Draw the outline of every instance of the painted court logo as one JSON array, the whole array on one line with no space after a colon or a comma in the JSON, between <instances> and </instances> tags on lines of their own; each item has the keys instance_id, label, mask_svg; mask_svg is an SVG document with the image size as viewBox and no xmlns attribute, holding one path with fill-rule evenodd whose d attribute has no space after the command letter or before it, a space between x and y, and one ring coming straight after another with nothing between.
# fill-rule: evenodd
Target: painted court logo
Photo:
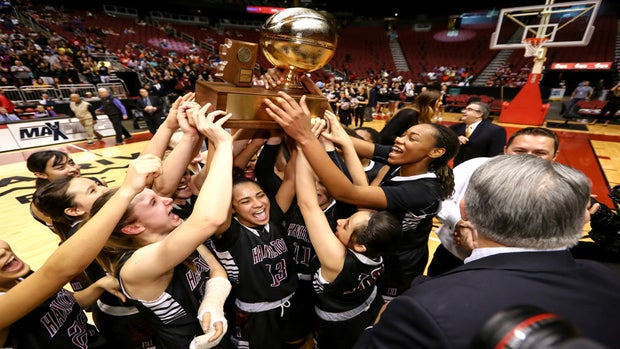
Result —
<instances>
[{"instance_id":1,"label":"painted court logo","mask_svg":"<svg viewBox=\"0 0 620 349\"><path fill-rule=\"evenodd\" d=\"M60 123L56 121L57 122L47 122L43 125L30 127L24 127L19 129L20 139L23 140L35 139L39 138L52 137L55 142L61 139L67 140L69 138L61 131Z\"/></svg>"}]
</instances>

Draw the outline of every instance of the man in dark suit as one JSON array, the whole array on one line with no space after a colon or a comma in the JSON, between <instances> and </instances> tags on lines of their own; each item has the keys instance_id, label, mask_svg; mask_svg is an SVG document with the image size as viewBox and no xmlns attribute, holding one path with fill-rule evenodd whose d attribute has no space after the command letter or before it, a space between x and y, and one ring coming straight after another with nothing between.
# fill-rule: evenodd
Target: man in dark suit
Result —
<instances>
[{"instance_id":1,"label":"man in dark suit","mask_svg":"<svg viewBox=\"0 0 620 349\"><path fill-rule=\"evenodd\" d=\"M489 115L489 105L478 101L473 101L466 106L462 111L461 119L462 123L449 126L459 137L461 145L460 149L453 161L454 166L473 158L482 157L491 157L497 155L502 154L506 141L506 131L503 127L493 124L491 120L487 119Z\"/></svg>"},{"instance_id":2,"label":"man in dark suit","mask_svg":"<svg viewBox=\"0 0 620 349\"><path fill-rule=\"evenodd\" d=\"M353 349L370 348L468 348L487 320L500 311L516 305L531 305L543 308L572 323L586 337L612 348L620 348L620 332L616 329L620 320L620 278L611 270L598 262L574 259L568 249L579 241L583 234L583 227L589 217L587 209L590 199L591 188L589 180L582 172L557 163L529 155L499 155L483 164L473 174L461 205L462 216L470 222L470 228L477 237L477 243L464 265L433 278L423 276L414 280L410 289L389 303L376 324L361 335Z\"/></svg>"},{"instance_id":3,"label":"man in dark suit","mask_svg":"<svg viewBox=\"0 0 620 349\"><path fill-rule=\"evenodd\" d=\"M150 95L148 91L144 88L139 90L140 98L137 100L136 107L139 110L143 113L143 116L146 123L150 132L154 135L162 122L162 118L165 117L163 110L164 107L162 99L154 95Z\"/></svg>"},{"instance_id":4,"label":"man in dark suit","mask_svg":"<svg viewBox=\"0 0 620 349\"><path fill-rule=\"evenodd\" d=\"M163 99L167 96L168 93L164 85L160 82L158 78L154 78L152 83L151 86L150 92L153 96L154 95Z\"/></svg>"}]
</instances>

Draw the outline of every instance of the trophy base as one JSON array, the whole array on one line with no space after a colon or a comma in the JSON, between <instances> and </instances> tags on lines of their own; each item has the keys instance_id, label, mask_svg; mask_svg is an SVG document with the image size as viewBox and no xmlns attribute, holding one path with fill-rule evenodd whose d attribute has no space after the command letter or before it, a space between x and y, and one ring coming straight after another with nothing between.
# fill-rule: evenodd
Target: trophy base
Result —
<instances>
[{"instance_id":1,"label":"trophy base","mask_svg":"<svg viewBox=\"0 0 620 349\"><path fill-rule=\"evenodd\" d=\"M208 103L212 103L212 108L217 109L224 110L229 113L232 113L232 117L224 124L224 127L231 128L274 129L279 128L279 125L267 114L264 99L268 98L274 101L277 96L277 91L267 89L260 87L236 87L235 85L225 82L214 82L196 81L195 101L201 105ZM298 102L302 95L306 94L306 101L312 117L322 117L326 109L328 109L328 103L326 97L308 94L304 89L291 89L285 91Z\"/></svg>"}]
</instances>

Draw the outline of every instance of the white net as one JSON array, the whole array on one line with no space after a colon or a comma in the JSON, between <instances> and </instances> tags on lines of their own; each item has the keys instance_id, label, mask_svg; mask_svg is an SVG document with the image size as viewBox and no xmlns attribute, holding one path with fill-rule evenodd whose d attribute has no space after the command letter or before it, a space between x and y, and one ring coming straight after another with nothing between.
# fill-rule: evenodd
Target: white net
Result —
<instances>
[{"instance_id":1,"label":"white net","mask_svg":"<svg viewBox=\"0 0 620 349\"><path fill-rule=\"evenodd\" d=\"M525 39L523 42L525 46L525 50L524 57L534 57L538 55L539 50L542 46L546 40L545 38L528 38L530 39Z\"/></svg>"}]
</instances>

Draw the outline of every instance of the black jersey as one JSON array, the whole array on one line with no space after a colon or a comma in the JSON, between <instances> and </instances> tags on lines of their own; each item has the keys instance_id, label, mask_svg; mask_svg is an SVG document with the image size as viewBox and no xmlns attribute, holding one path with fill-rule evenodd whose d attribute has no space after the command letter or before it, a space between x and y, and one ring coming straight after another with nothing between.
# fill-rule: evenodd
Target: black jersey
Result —
<instances>
[{"instance_id":1,"label":"black jersey","mask_svg":"<svg viewBox=\"0 0 620 349\"><path fill-rule=\"evenodd\" d=\"M128 301L124 302L114 295L104 290L95 305L86 310L91 312L93 321L102 336L106 339L109 344L122 348L151 348L153 344L154 331L142 316L132 302ZM95 260L85 270L85 271L72 279L69 284L74 291L79 291L88 287L94 282L107 275L105 271ZM67 238L75 234L79 228L81 222L76 222L67 234Z\"/></svg>"},{"instance_id":2,"label":"black jersey","mask_svg":"<svg viewBox=\"0 0 620 349\"><path fill-rule=\"evenodd\" d=\"M180 217L181 219L186 220L191 214L193 210L193 208L197 199L197 195L192 195L191 197L187 199L185 204L181 205L177 204L173 204L173 207L172 212Z\"/></svg>"},{"instance_id":3,"label":"black jersey","mask_svg":"<svg viewBox=\"0 0 620 349\"><path fill-rule=\"evenodd\" d=\"M210 269L206 261L195 251L190 258L194 268L190 269L183 263L176 266L170 283L160 297L154 300L140 300L132 298L122 287L122 281L119 274L118 276L124 294L133 302L143 316L156 331L155 345L159 349L187 349L195 336L204 334L197 316L199 305L205 293L205 287L209 277ZM118 269L120 270L132 253L123 256Z\"/></svg>"},{"instance_id":4,"label":"black jersey","mask_svg":"<svg viewBox=\"0 0 620 349\"><path fill-rule=\"evenodd\" d=\"M248 304L269 303L274 302L274 304L292 295L297 287L297 277L292 254L287 245L282 231L283 213L277 204L271 201L270 210L270 220L268 231L260 235L255 229L247 227L239 223L237 219L233 219L229 228L220 238L212 239L217 256L227 272L229 280L233 284L238 306L240 302ZM253 306L246 307L240 306L245 311L252 312Z\"/></svg>"},{"instance_id":5,"label":"black jersey","mask_svg":"<svg viewBox=\"0 0 620 349\"><path fill-rule=\"evenodd\" d=\"M441 207L441 184L434 173L430 172L425 174L406 177L398 176L400 167L393 167L386 175L380 185L386 196L387 202L387 210L401 221L403 234L396 251L384 256L387 278L399 278L417 276L423 273L428 261L428 240L432 227L432 222ZM375 156L386 158L392 147L378 144L375 147ZM392 292L401 293L410 284L406 278L397 291L389 290L391 296Z\"/></svg>"},{"instance_id":6,"label":"black jersey","mask_svg":"<svg viewBox=\"0 0 620 349\"><path fill-rule=\"evenodd\" d=\"M313 260L317 257L307 231L303 216L297 204L293 204L285 216L286 226L286 240L291 249L299 278L310 282L313 272L311 265ZM342 219L350 217L358 209L354 206L333 200L331 204L323 211L327 219L332 231L336 231L338 219Z\"/></svg>"},{"instance_id":7,"label":"black jersey","mask_svg":"<svg viewBox=\"0 0 620 349\"><path fill-rule=\"evenodd\" d=\"M78 349L95 348L111 348L100 335L94 326L88 323L88 319L71 292L63 288L25 316L10 326L9 335L3 347L17 349L46 349L50 348L61 349L74 348Z\"/></svg>"},{"instance_id":8,"label":"black jersey","mask_svg":"<svg viewBox=\"0 0 620 349\"><path fill-rule=\"evenodd\" d=\"M364 170L367 177L368 183L371 183L378 175L380 171L386 164L377 161L371 160L370 161L368 165L369 166L364 167Z\"/></svg>"},{"instance_id":9,"label":"black jersey","mask_svg":"<svg viewBox=\"0 0 620 349\"><path fill-rule=\"evenodd\" d=\"M347 249L344 265L342 270L333 282L328 283L323 279L320 273L320 268L314 273L313 286L317 299L315 310L317 314L321 319L329 321L341 321L350 319L367 310L369 305L374 301L377 296L377 292L376 281L384 269L382 258L370 258L349 249Z\"/></svg>"}]
</instances>

